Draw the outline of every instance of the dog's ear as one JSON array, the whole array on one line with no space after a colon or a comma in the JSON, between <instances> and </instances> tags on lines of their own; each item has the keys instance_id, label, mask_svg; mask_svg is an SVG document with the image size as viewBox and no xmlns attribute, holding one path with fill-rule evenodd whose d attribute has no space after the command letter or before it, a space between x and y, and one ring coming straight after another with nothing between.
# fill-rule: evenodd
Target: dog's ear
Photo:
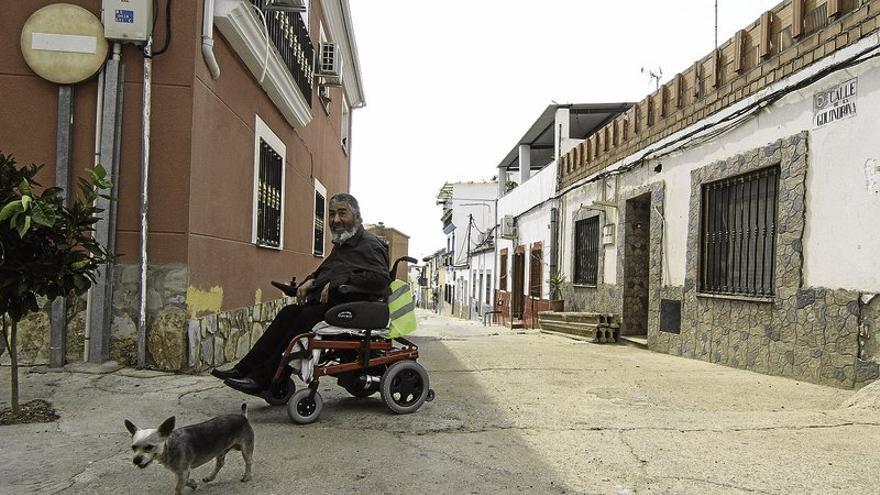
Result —
<instances>
[{"instance_id":1,"label":"dog's ear","mask_svg":"<svg viewBox=\"0 0 880 495\"><path fill-rule=\"evenodd\" d=\"M132 434L130 435L134 435L138 429L132 422L125 418L124 422L126 429Z\"/></svg>"},{"instance_id":2,"label":"dog's ear","mask_svg":"<svg viewBox=\"0 0 880 495\"><path fill-rule=\"evenodd\" d=\"M173 416L164 421L159 427L158 430L160 436L167 437L173 431L175 424L175 417Z\"/></svg>"}]
</instances>

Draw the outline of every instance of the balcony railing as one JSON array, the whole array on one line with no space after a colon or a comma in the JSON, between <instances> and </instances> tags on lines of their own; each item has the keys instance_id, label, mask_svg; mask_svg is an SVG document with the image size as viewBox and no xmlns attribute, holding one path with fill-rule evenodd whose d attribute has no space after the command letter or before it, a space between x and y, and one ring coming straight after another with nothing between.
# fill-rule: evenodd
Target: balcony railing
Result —
<instances>
[{"instance_id":1,"label":"balcony railing","mask_svg":"<svg viewBox=\"0 0 880 495\"><path fill-rule=\"evenodd\" d=\"M264 11L265 0L250 0L252 4L261 9L265 14L269 36L292 77L308 102L312 101L312 85L314 70L314 48L306 27L300 14L277 11Z\"/></svg>"}]
</instances>

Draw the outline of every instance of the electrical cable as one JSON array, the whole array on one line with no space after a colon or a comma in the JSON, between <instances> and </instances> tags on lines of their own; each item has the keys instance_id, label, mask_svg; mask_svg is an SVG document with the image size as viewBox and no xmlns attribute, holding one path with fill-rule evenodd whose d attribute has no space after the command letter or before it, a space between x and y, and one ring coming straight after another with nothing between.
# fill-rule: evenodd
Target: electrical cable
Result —
<instances>
[{"instance_id":1,"label":"electrical cable","mask_svg":"<svg viewBox=\"0 0 880 495\"><path fill-rule=\"evenodd\" d=\"M847 59L830 66L803 80L775 91L736 111L715 122L705 124L683 135L668 143L646 150L641 156L630 163L612 170L605 171L587 179L579 181L564 188L551 197L535 205L516 216L521 216L538 208L549 202L560 198L572 190L603 179L621 175L644 164L646 160L660 158L695 144L701 144L734 129L754 117L763 110L788 94L808 86L836 72L862 63L880 56L880 46L875 45L867 48ZM727 124L719 129L712 129L721 124ZM711 130L707 135L702 133Z\"/></svg>"},{"instance_id":2,"label":"electrical cable","mask_svg":"<svg viewBox=\"0 0 880 495\"><path fill-rule=\"evenodd\" d=\"M862 63L880 56L880 46L871 46L847 59L830 66L803 80L790 86L784 87L757 100L751 104L728 115L716 122L708 123L669 142L652 149L646 150L639 158L628 164L612 170L605 171L587 179L579 181L566 187L547 199L536 204L514 217L519 218L549 203L562 197L569 192L580 187L608 178L622 175L644 164L646 160L661 158L682 149L701 144L711 140L732 130L750 120L767 107L792 92L804 88L833 73ZM721 124L726 125L719 129L712 129Z\"/></svg>"},{"instance_id":3,"label":"electrical cable","mask_svg":"<svg viewBox=\"0 0 880 495\"><path fill-rule=\"evenodd\" d=\"M165 18L166 26L165 38L161 48L152 52L151 55L147 55L145 51L145 56L150 57L155 57L166 52L170 44L172 36L171 13L171 8L172 0L166 0ZM157 18L158 17L154 15L153 24L151 28L151 36L155 33L155 29ZM158 11L158 0L153 0L153 8L154 14Z\"/></svg>"},{"instance_id":4,"label":"electrical cable","mask_svg":"<svg viewBox=\"0 0 880 495\"><path fill-rule=\"evenodd\" d=\"M267 73L269 53L270 53L270 38L268 30L268 25L266 17L264 12L258 7L254 4L250 4L257 12L262 20L263 25L264 29L265 45L265 53L263 63L263 68L262 73L259 79L259 83L262 84L264 80Z\"/></svg>"}]
</instances>

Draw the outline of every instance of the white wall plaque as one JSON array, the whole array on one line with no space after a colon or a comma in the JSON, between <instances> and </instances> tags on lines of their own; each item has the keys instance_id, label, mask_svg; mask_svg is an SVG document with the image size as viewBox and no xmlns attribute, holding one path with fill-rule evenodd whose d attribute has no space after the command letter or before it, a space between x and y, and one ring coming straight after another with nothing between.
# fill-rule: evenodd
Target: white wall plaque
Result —
<instances>
[{"instance_id":1,"label":"white wall plaque","mask_svg":"<svg viewBox=\"0 0 880 495\"><path fill-rule=\"evenodd\" d=\"M34 32L32 35L32 41L31 48L35 50L40 50L62 52L74 53L95 54L97 49L97 38L94 36L89 36L58 34Z\"/></svg>"},{"instance_id":2,"label":"white wall plaque","mask_svg":"<svg viewBox=\"0 0 880 495\"><path fill-rule=\"evenodd\" d=\"M815 94L814 97L814 114L813 123L816 128L856 115L856 101L858 85L857 78L853 78L842 83L835 87Z\"/></svg>"}]
</instances>

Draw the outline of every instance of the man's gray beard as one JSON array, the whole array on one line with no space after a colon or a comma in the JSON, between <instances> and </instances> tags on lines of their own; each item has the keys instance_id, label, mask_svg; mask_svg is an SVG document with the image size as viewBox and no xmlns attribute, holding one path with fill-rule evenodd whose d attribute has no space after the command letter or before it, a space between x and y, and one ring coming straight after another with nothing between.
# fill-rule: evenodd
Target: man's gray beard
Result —
<instances>
[{"instance_id":1,"label":"man's gray beard","mask_svg":"<svg viewBox=\"0 0 880 495\"><path fill-rule=\"evenodd\" d=\"M337 245L342 243L354 236L357 231L358 226L355 224L350 228L340 233L337 233L331 230L331 237L332 243L337 244Z\"/></svg>"}]
</instances>

